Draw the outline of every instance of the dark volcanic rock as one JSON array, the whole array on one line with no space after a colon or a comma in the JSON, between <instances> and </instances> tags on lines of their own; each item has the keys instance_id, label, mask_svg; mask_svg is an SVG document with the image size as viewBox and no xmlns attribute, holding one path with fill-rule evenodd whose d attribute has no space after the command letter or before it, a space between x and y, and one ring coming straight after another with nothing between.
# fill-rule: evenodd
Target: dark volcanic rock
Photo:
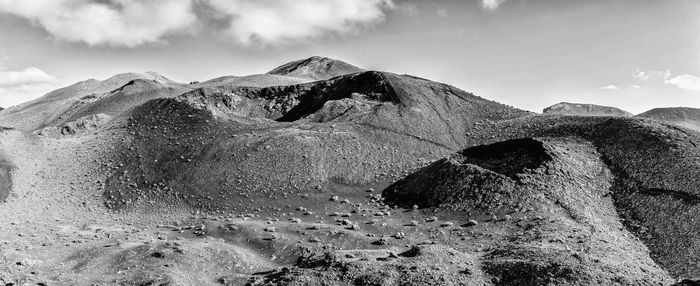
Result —
<instances>
[{"instance_id":1,"label":"dark volcanic rock","mask_svg":"<svg viewBox=\"0 0 700 286\"><path fill-rule=\"evenodd\" d=\"M0 158L0 203L4 201L9 195L12 188L12 172L13 166L2 158Z\"/></svg>"},{"instance_id":2,"label":"dark volcanic rock","mask_svg":"<svg viewBox=\"0 0 700 286\"><path fill-rule=\"evenodd\" d=\"M298 85L263 88L209 88L199 89L182 95L179 100L188 102L198 108L205 109L216 115L232 114L237 116L258 117L266 118L282 122L302 121L319 122L349 122L362 125L368 128L384 130L427 140L440 145L455 148L468 144L469 139L467 134L475 122L481 120L501 120L525 116L531 113L488 100L450 86L414 77L373 71L339 77L331 80Z\"/></svg>"}]
</instances>

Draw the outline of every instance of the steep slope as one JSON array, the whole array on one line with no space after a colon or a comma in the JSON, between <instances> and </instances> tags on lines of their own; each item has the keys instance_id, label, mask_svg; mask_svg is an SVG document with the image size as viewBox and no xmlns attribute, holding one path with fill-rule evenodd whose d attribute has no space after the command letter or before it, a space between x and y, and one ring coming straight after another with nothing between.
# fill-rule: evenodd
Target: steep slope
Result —
<instances>
[{"instance_id":1,"label":"steep slope","mask_svg":"<svg viewBox=\"0 0 700 286\"><path fill-rule=\"evenodd\" d=\"M186 93L177 98L153 100L134 110L129 116L129 133L136 135L126 148L133 150L133 155L109 178L105 195L108 205L118 208L131 207L128 202L136 202L145 192L130 185L148 186L154 182L167 182L167 188L175 189L188 198L188 204L213 209L252 206L272 196L278 200L274 204L285 204L279 195L289 188L317 190L335 182L358 184L368 183L380 175L410 166L416 159L453 151L468 143L467 134L474 121L486 118L493 120L523 116L529 113L486 100L449 86L410 77L374 72L367 72L304 85L264 88L235 88L231 90L219 88L205 88ZM347 107L356 111L326 109L330 103L347 100L354 101ZM206 197L218 197L223 199L211 200ZM232 177L231 170L236 170L236 175Z\"/></svg>"},{"instance_id":2,"label":"steep slope","mask_svg":"<svg viewBox=\"0 0 700 286\"><path fill-rule=\"evenodd\" d=\"M475 121L484 119L499 120L528 115L527 112L481 98L453 87L419 78L372 71L337 77L330 80L298 85L264 88L228 87L204 88L184 94L179 98L199 108L207 110L215 115L227 115L266 118L281 122L294 122L298 121L323 123L338 122L351 122L369 128L383 130L432 142L438 145L454 148L467 144L467 133Z\"/></svg>"},{"instance_id":3,"label":"steep slope","mask_svg":"<svg viewBox=\"0 0 700 286\"><path fill-rule=\"evenodd\" d=\"M83 101L96 98L103 94L114 90L122 86L135 79L150 80L172 88L180 85L154 72L140 73L129 73L119 74L102 81L92 79L74 84L70 86L53 91L41 97L26 103L16 106L11 107L0 113L0 125L26 131L33 131L47 126L53 122L62 121L64 114L74 108L75 105Z\"/></svg>"},{"instance_id":4,"label":"steep slope","mask_svg":"<svg viewBox=\"0 0 700 286\"><path fill-rule=\"evenodd\" d=\"M677 107L673 108L656 108L640 114L635 117L648 118L672 124L695 130L700 132L700 109L684 107Z\"/></svg>"},{"instance_id":5,"label":"steep slope","mask_svg":"<svg viewBox=\"0 0 700 286\"><path fill-rule=\"evenodd\" d=\"M623 216L625 226L649 247L653 259L675 277L692 277L700 275L700 268L691 261L700 254L700 250L694 243L694 237L700 230L692 218L698 215L700 210L696 197L700 194L700 184L697 179L700 175L700 141L698 133L648 119L564 116L552 117L527 117L484 124L474 135L486 144L509 139L525 137L551 137L572 136L579 137L592 142L608 167L615 176L614 183L610 189L619 213Z\"/></svg>"},{"instance_id":6,"label":"steep slope","mask_svg":"<svg viewBox=\"0 0 700 286\"><path fill-rule=\"evenodd\" d=\"M543 109L543 114L575 115L586 116L609 116L630 117L634 115L623 110L614 107L604 106L590 104L574 103L562 102Z\"/></svg>"},{"instance_id":7,"label":"steep slope","mask_svg":"<svg viewBox=\"0 0 700 286\"><path fill-rule=\"evenodd\" d=\"M489 229L494 235L495 244L483 258L482 263L486 272L498 278L496 285L611 285L615 284L632 285L668 281L666 275L649 256L645 247L625 230L618 215L610 190L615 183L615 177L591 143L576 137L515 139L467 149L445 159L440 160L385 189L383 193L388 203L408 207L416 205L420 208L436 207L447 208L461 213L476 221L490 223Z\"/></svg>"},{"instance_id":8,"label":"steep slope","mask_svg":"<svg viewBox=\"0 0 700 286\"><path fill-rule=\"evenodd\" d=\"M364 70L339 60L323 57L314 56L309 58L288 63L278 67L268 72L268 74L282 75L291 77L308 79L313 80L324 80L343 75L355 73L364 71Z\"/></svg>"}]
</instances>

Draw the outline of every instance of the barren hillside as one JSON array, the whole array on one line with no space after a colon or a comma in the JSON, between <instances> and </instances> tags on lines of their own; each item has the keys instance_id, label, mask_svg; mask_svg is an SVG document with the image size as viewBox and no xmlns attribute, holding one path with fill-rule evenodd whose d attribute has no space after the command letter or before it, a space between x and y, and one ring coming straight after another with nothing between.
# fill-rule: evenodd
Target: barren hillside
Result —
<instances>
[{"instance_id":1,"label":"barren hillside","mask_svg":"<svg viewBox=\"0 0 700 286\"><path fill-rule=\"evenodd\" d=\"M154 75L121 75L105 81L87 81L49 93L40 99L0 112L0 126L9 126L0 130L0 267L0 281L7 285L632 285L669 285L680 279L700 275L695 259L700 253L695 241L700 229L694 219L698 214L700 139L699 133L649 119L590 116L538 115L489 100L448 85L408 75L362 70L336 60L315 57L287 64L266 75L219 78L195 84L178 84Z\"/></svg>"}]
</instances>

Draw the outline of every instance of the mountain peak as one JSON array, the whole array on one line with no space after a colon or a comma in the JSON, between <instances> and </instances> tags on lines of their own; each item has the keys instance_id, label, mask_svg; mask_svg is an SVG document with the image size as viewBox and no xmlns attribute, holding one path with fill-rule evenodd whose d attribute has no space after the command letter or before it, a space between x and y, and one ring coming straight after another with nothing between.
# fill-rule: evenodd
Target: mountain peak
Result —
<instances>
[{"instance_id":1,"label":"mountain peak","mask_svg":"<svg viewBox=\"0 0 700 286\"><path fill-rule=\"evenodd\" d=\"M323 80L347 74L355 73L365 71L360 68L339 60L326 57L317 56L313 56L308 58L290 62L271 70L268 74L273 74L301 78L316 80Z\"/></svg>"}]
</instances>

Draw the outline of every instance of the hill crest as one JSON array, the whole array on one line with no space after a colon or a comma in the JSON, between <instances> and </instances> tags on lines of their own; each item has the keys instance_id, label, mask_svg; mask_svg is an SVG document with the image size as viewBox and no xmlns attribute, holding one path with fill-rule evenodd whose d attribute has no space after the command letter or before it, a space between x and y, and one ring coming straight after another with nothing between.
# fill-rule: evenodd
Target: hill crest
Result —
<instances>
[{"instance_id":1,"label":"hill crest","mask_svg":"<svg viewBox=\"0 0 700 286\"><path fill-rule=\"evenodd\" d=\"M268 72L268 74L284 75L286 76L311 79L316 80L323 80L332 78L343 75L360 72L365 70L342 61L330 58L317 56L312 56L312 57L300 60L293 61L280 66Z\"/></svg>"}]
</instances>

